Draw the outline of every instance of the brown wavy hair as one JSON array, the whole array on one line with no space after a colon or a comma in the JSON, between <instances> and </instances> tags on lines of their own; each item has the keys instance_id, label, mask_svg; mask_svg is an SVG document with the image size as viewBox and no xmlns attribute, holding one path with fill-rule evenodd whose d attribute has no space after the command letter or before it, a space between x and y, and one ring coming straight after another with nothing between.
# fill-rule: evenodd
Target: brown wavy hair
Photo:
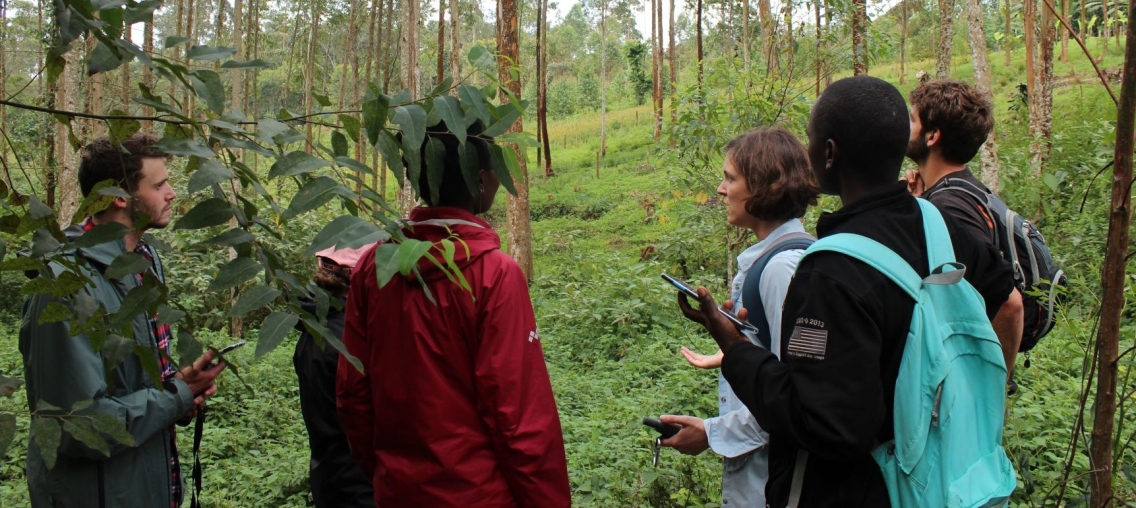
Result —
<instances>
[{"instance_id":1,"label":"brown wavy hair","mask_svg":"<svg viewBox=\"0 0 1136 508\"><path fill-rule=\"evenodd\" d=\"M943 159L950 163L962 165L973 159L994 127L993 105L988 95L981 92L962 81L943 79L928 82L916 88L910 95L911 105L917 112L923 131L940 130L940 143Z\"/></svg>"},{"instance_id":2,"label":"brown wavy hair","mask_svg":"<svg viewBox=\"0 0 1136 508\"><path fill-rule=\"evenodd\" d=\"M82 149L78 175L80 190L84 197L88 196L95 186L102 181L110 179L115 181L119 187L129 192L133 192L141 178L142 160L146 158L162 158L170 161L170 156L158 153L155 146L160 138L151 134L137 133L117 145L107 136L97 138Z\"/></svg>"},{"instance_id":3,"label":"brown wavy hair","mask_svg":"<svg viewBox=\"0 0 1136 508\"><path fill-rule=\"evenodd\" d=\"M317 260L317 270L313 279L316 285L323 289L333 296L341 296L347 293L350 283L350 278L351 268L340 265L329 259L319 257Z\"/></svg>"},{"instance_id":4,"label":"brown wavy hair","mask_svg":"<svg viewBox=\"0 0 1136 508\"><path fill-rule=\"evenodd\" d=\"M816 205L820 190L815 181L805 148L792 133L781 127L755 129L732 140L725 147L726 156L738 171L744 176L748 189L756 191L755 195L746 202L746 212L759 219L770 221L783 221L802 217L809 206Z\"/></svg>"}]
</instances>

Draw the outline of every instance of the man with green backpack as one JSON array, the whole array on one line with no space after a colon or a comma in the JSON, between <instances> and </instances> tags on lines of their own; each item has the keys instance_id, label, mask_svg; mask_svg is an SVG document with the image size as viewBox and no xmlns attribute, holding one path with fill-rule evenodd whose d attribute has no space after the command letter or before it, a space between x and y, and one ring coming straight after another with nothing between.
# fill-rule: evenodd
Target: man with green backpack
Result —
<instances>
[{"instance_id":1,"label":"man with green backpack","mask_svg":"<svg viewBox=\"0 0 1136 508\"><path fill-rule=\"evenodd\" d=\"M725 353L721 369L730 386L770 435L770 476L766 490L767 504L774 507L995 506L1005 502L1015 485L1014 472L1001 446L1006 368L990 321L1014 288L997 251L957 233L959 226L926 202L914 199L897 179L910 136L906 106L899 91L880 79L862 76L835 81L814 104L808 129L809 159L823 192L842 196L843 208L821 216L815 228L819 239L803 256L786 296L781 327L781 358L748 342L728 321L718 315L712 296L699 287L699 311L680 294L679 305L687 317L705 326Z\"/></svg>"}]
</instances>

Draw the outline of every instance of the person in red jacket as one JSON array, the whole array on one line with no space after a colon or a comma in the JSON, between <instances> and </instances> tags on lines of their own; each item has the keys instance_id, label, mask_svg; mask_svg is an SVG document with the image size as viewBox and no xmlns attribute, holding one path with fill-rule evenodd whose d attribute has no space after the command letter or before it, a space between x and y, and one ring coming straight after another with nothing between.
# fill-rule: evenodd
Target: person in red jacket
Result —
<instances>
[{"instance_id":1,"label":"person in red jacket","mask_svg":"<svg viewBox=\"0 0 1136 508\"><path fill-rule=\"evenodd\" d=\"M499 185L486 137L475 137L483 130L480 121L469 127L464 150L475 149L480 166L475 196L460 170L459 143L443 123L428 128L421 161L427 161L425 146L433 139L445 145L445 172L434 199L424 163L419 186L423 206L413 209L402 230L408 238L433 243L429 254L442 263L445 245L453 246L453 260L470 286L468 290L452 280L427 255L417 264L419 275L397 276L379 288L375 264L376 249L397 248L394 244L376 246L365 251L351 276L343 343L364 365L362 373L341 356L337 377L337 409L356 462L373 480L376 504L383 507L568 507L571 502L562 432L524 274L514 260L500 250L501 241L488 222L477 216L492 207Z\"/></svg>"}]
</instances>

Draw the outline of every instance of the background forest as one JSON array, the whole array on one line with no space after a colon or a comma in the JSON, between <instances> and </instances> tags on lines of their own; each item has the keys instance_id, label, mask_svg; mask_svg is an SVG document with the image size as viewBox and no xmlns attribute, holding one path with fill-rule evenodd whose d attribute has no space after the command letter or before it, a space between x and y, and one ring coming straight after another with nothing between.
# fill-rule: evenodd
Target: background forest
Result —
<instances>
[{"instance_id":1,"label":"background forest","mask_svg":"<svg viewBox=\"0 0 1136 508\"><path fill-rule=\"evenodd\" d=\"M28 430L66 432L98 449L117 438L74 408L29 415L17 338L24 296L48 291L73 303L81 281L66 277L28 282L23 273L57 257L65 241L59 231L114 193L108 190L85 201L77 194L77 147L100 135L123 138L139 130L163 135L177 198L173 226L154 235L168 270L167 285L149 285L132 303L176 324L179 361L242 337L256 345L232 353L233 371L222 378L204 431L205 506L308 506L307 445L290 357L297 323L341 349L315 316L299 311L299 297L327 298L308 283L319 248L391 239L381 258L386 274L409 273L424 251L391 226L414 202L413 176L438 167L405 151L431 122L483 120L502 143L493 155L514 184L488 215L527 274L564 428L574 500L580 506L718 506L721 468L712 453L690 458L665 449L659 467L650 467L653 434L638 424L643 415L715 415L716 373L691 369L677 352L682 345L709 354L713 340L681 318L658 274L669 271L723 294L738 251L754 239L728 226L716 194L724 142L754 126L780 124L802 136L812 100L835 78L867 73L890 81L907 94L922 76L962 78L991 93L997 108L997 129L972 168L1014 208L1039 226L1071 280L1056 328L1033 352L1018 360L1019 393L1009 399L1005 440L1019 478L1012 506L1136 506L1136 325L1129 305L1136 295L1128 242L1134 83L1121 83L1132 5L1112 0L756 0L588 0L580 3L383 0L0 0L0 461L0 507L29 504L23 470ZM75 313L61 305L53 318L83 320L96 347L113 360L135 352L114 332L115 315ZM810 228L821 211L839 208L839 198L826 197L805 219ZM181 450L190 450L191 432L180 432Z\"/></svg>"}]
</instances>

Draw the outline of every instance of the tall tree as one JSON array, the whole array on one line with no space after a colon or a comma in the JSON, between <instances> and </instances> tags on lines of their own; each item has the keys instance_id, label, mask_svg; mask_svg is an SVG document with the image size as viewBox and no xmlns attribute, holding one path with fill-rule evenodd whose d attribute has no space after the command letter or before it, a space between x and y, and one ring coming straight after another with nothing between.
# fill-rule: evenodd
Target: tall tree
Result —
<instances>
[{"instance_id":1,"label":"tall tree","mask_svg":"<svg viewBox=\"0 0 1136 508\"><path fill-rule=\"evenodd\" d=\"M1034 104L1037 108L1037 114L1031 116L1035 123L1031 125L1031 132L1034 142L1030 150L1034 155L1032 163L1034 180L1040 179L1043 167L1048 159L1051 146L1052 124L1052 102L1054 74L1053 66L1056 37L1055 19L1053 11L1047 8L1042 10L1039 47L1040 53L1035 74L1037 85L1037 100Z\"/></svg>"},{"instance_id":2,"label":"tall tree","mask_svg":"<svg viewBox=\"0 0 1136 508\"><path fill-rule=\"evenodd\" d=\"M900 59L899 63L900 69L900 73L898 81L901 86L904 82L905 78L906 49L908 29L908 19L909 17L907 0L901 0L901 22L900 45ZM817 16L818 36L819 41L819 28L820 20L818 7ZM818 75L819 78L819 70Z\"/></svg>"},{"instance_id":3,"label":"tall tree","mask_svg":"<svg viewBox=\"0 0 1136 508\"><path fill-rule=\"evenodd\" d=\"M402 34L404 46L402 52L402 70L403 86L410 90L412 100L416 100L420 97L419 86L417 78L419 69L418 64L419 2L415 0L404 1L404 14L402 28ZM415 203L412 186L409 182L404 180L403 185L399 192L399 208L403 216L408 216Z\"/></svg>"},{"instance_id":4,"label":"tall tree","mask_svg":"<svg viewBox=\"0 0 1136 508\"><path fill-rule=\"evenodd\" d=\"M0 0L0 47L9 47L7 39L8 29L8 17L7 12L9 0ZM7 52L0 52L0 97L6 100L8 96L6 83L7 79L7 68L6 61L8 57ZM0 177L5 185L11 181L7 168L6 160L8 151L4 150L0 152ZM7 122L6 109L4 105L0 103L0 132L7 133Z\"/></svg>"},{"instance_id":5,"label":"tall tree","mask_svg":"<svg viewBox=\"0 0 1136 508\"><path fill-rule=\"evenodd\" d=\"M148 54L153 54L154 50L154 24L152 19L144 23L144 35L143 50ZM142 65L142 84L149 90L153 92L154 83L153 78L153 72L150 66ZM153 108L144 104L141 114L145 117L153 116ZM150 120L143 120L141 128L142 132L151 132L152 126Z\"/></svg>"},{"instance_id":6,"label":"tall tree","mask_svg":"<svg viewBox=\"0 0 1136 508\"><path fill-rule=\"evenodd\" d=\"M1112 481L1114 472L1113 444L1117 397L1120 327L1125 311L1125 293L1131 219L1133 167L1133 138L1136 133L1136 31L1131 23L1127 27L1126 45L1117 117L1109 226L1101 279L1102 296L1097 337L1097 387L1090 450L1090 507L1106 507L1115 505ZM1136 15L1136 0L1129 0L1127 16Z\"/></svg>"},{"instance_id":7,"label":"tall tree","mask_svg":"<svg viewBox=\"0 0 1136 508\"><path fill-rule=\"evenodd\" d=\"M674 0L670 0L669 7L668 43L669 75L669 91L671 106L670 110L671 116L671 124L674 125L677 120L677 99L676 86L677 78L674 28L675 30L675 7ZM670 144L673 146L673 139Z\"/></svg>"},{"instance_id":8,"label":"tall tree","mask_svg":"<svg viewBox=\"0 0 1136 508\"><path fill-rule=\"evenodd\" d=\"M1069 32L1066 30L1061 30L1061 46L1060 61L1064 62L1068 61ZM1070 8L1070 4L1071 0L1061 0L1062 17L1066 20L1069 20Z\"/></svg>"},{"instance_id":9,"label":"tall tree","mask_svg":"<svg viewBox=\"0 0 1136 508\"><path fill-rule=\"evenodd\" d=\"M703 89L704 63L703 30L703 0L696 0L696 30L697 48L696 52L697 64L697 81L700 98L705 96Z\"/></svg>"},{"instance_id":10,"label":"tall tree","mask_svg":"<svg viewBox=\"0 0 1136 508\"><path fill-rule=\"evenodd\" d=\"M984 28L984 13L982 0L964 0L967 18L968 36L975 77L976 88L985 95L992 96L992 82L990 65L987 56L987 49ZM998 192L1000 185L995 131L991 131L981 150L981 178L993 191Z\"/></svg>"},{"instance_id":11,"label":"tall tree","mask_svg":"<svg viewBox=\"0 0 1136 508\"><path fill-rule=\"evenodd\" d=\"M938 0L939 14L939 40L936 67L936 77L940 79L950 78L951 62L951 57L953 42L953 34L954 0Z\"/></svg>"},{"instance_id":12,"label":"tall tree","mask_svg":"<svg viewBox=\"0 0 1136 508\"><path fill-rule=\"evenodd\" d=\"M459 34L459 22L458 24L459 11L458 0L450 0L450 11L451 25L450 29L451 39L451 56L450 60L451 74L455 80L455 85L452 92L456 95L457 87L457 81L460 77L461 44ZM544 23L547 25L547 0L541 0L544 5ZM547 26L545 29L547 33Z\"/></svg>"},{"instance_id":13,"label":"tall tree","mask_svg":"<svg viewBox=\"0 0 1136 508\"><path fill-rule=\"evenodd\" d=\"M600 20L601 34L600 69L601 116L600 149L600 157L606 157L606 130L607 124L606 119L607 97L606 93L607 89L607 64L606 60L607 50L606 24L607 16L607 0L600 0ZM597 161L597 177L599 167Z\"/></svg>"},{"instance_id":14,"label":"tall tree","mask_svg":"<svg viewBox=\"0 0 1136 508\"><path fill-rule=\"evenodd\" d=\"M868 71L867 50L866 46L867 42L865 32L867 28L866 0L852 0L852 11L851 35L853 48L853 69L854 75L866 75Z\"/></svg>"},{"instance_id":15,"label":"tall tree","mask_svg":"<svg viewBox=\"0 0 1136 508\"><path fill-rule=\"evenodd\" d=\"M1004 66L1011 66L1011 30L1012 28L1011 23L1012 17L1011 4L1011 0L1005 0L1004 5L1004 36L1002 40L1002 45L1005 53L1004 60ZM1081 0L1082 5L1085 0Z\"/></svg>"},{"instance_id":16,"label":"tall tree","mask_svg":"<svg viewBox=\"0 0 1136 508\"><path fill-rule=\"evenodd\" d=\"M547 75L548 59L547 53L548 25L547 20L548 0L538 0L539 6L537 12L538 17L537 28L537 52L536 56L537 68L536 72L538 81L537 108L537 120L538 124L537 137L540 147L538 151L538 160L542 165L543 176L549 177L554 175L551 162L550 140L548 135L547 106L548 79Z\"/></svg>"},{"instance_id":17,"label":"tall tree","mask_svg":"<svg viewBox=\"0 0 1136 508\"><path fill-rule=\"evenodd\" d=\"M55 126L54 143L55 183L57 216L67 221L77 209L80 202L78 184L78 166L79 162L78 151L73 148L69 140L69 127L58 121ZM73 44L72 49L63 55L65 68L55 83L53 108L69 111L77 111L79 100L79 86L81 82L81 44Z\"/></svg>"},{"instance_id":18,"label":"tall tree","mask_svg":"<svg viewBox=\"0 0 1136 508\"><path fill-rule=\"evenodd\" d=\"M652 17L658 30L657 36L653 38L653 104L655 125L654 130L654 139L658 140L661 135L663 120L663 37L663 29L662 0L653 0L653 10Z\"/></svg>"},{"instance_id":19,"label":"tall tree","mask_svg":"<svg viewBox=\"0 0 1136 508\"><path fill-rule=\"evenodd\" d=\"M743 49L743 65L747 75L749 74L751 57L750 56L751 37L750 24L750 19L751 15L750 10L750 0L743 0L742 4L743 10L742 14L743 18L743 28L742 37L743 41L742 45Z\"/></svg>"},{"instance_id":20,"label":"tall tree","mask_svg":"<svg viewBox=\"0 0 1136 508\"><path fill-rule=\"evenodd\" d=\"M533 276L532 239L529 204L528 174L524 159L522 156L519 161L520 174L515 177L516 196L507 196L508 245L510 254L520 266L527 280L531 281ZM518 77L520 72L514 74L509 67L520 64L519 43L520 30L519 25L518 0L500 0L500 19L501 26L498 32L498 50L504 58L499 60L499 79L503 87L509 90L517 97L521 97L521 84ZM522 121L519 117L510 128L508 132L523 132ZM506 145L506 149L516 149L515 145Z\"/></svg>"},{"instance_id":21,"label":"tall tree","mask_svg":"<svg viewBox=\"0 0 1136 508\"><path fill-rule=\"evenodd\" d=\"M766 64L766 68L771 71L779 66L778 53L775 46L775 37L776 23L773 17L770 4L770 0L758 0L760 23L762 42L762 57Z\"/></svg>"},{"instance_id":22,"label":"tall tree","mask_svg":"<svg viewBox=\"0 0 1136 508\"><path fill-rule=\"evenodd\" d=\"M311 5L309 37L306 55L306 63L304 75L304 109L305 115L313 115L314 99L313 87L315 82L315 62L317 58L319 31L323 2L318 0L311 0ZM305 133L308 140L315 139L313 135L314 122L305 122ZM312 153L312 143L305 143L305 152Z\"/></svg>"},{"instance_id":23,"label":"tall tree","mask_svg":"<svg viewBox=\"0 0 1136 508\"><path fill-rule=\"evenodd\" d=\"M439 0L438 11L438 34L437 47L436 82L440 84L444 78L445 72L446 62L444 57L445 53L445 14L446 0ZM456 75L453 79L457 79Z\"/></svg>"}]
</instances>

